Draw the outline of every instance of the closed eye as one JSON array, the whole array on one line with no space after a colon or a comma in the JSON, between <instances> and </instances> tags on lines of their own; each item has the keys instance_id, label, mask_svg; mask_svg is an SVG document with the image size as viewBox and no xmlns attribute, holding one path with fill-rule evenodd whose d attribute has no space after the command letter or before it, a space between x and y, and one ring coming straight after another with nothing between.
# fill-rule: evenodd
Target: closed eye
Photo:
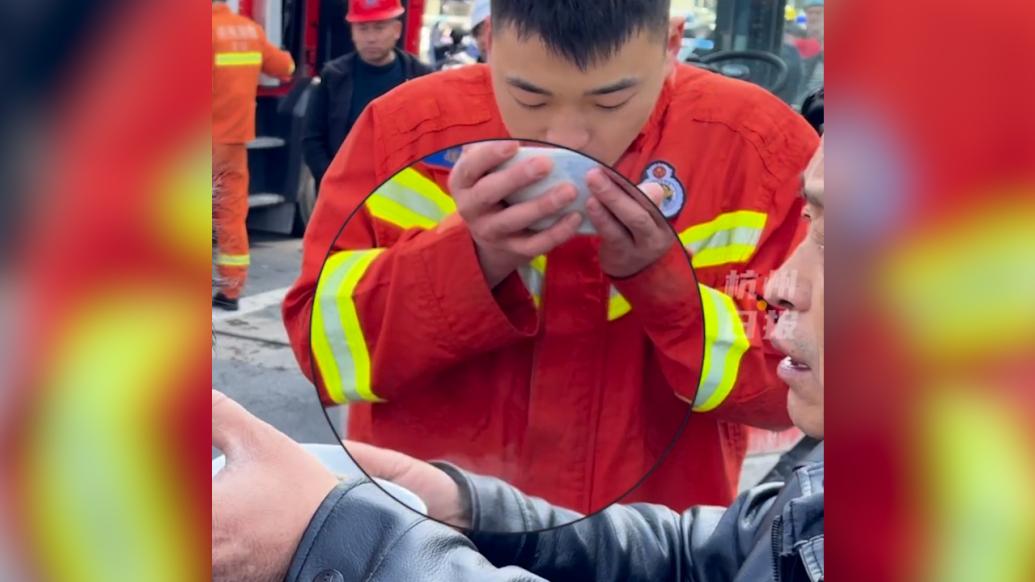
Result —
<instances>
[{"instance_id":1,"label":"closed eye","mask_svg":"<svg viewBox=\"0 0 1035 582\"><path fill-rule=\"evenodd\" d=\"M596 107L603 110L611 111L619 109L625 106L629 101L628 100L621 103L614 105L609 106L607 105L596 104Z\"/></svg>"}]
</instances>

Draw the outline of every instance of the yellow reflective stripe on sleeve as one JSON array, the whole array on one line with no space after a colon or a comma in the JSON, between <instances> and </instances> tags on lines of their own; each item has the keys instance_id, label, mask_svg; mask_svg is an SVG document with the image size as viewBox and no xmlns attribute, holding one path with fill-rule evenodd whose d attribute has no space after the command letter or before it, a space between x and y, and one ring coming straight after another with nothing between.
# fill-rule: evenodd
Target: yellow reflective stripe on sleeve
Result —
<instances>
[{"instance_id":1,"label":"yellow reflective stripe on sleeve","mask_svg":"<svg viewBox=\"0 0 1035 582\"><path fill-rule=\"evenodd\" d=\"M366 206L373 216L405 229L414 227L430 229L456 210L455 202L433 181L412 168L407 168L394 176L374 192L366 202Z\"/></svg>"},{"instance_id":2,"label":"yellow reflective stripe on sleeve","mask_svg":"<svg viewBox=\"0 0 1035 582\"><path fill-rule=\"evenodd\" d=\"M693 267L700 268L735 263L748 262L756 250L767 220L767 214L754 211L736 211L720 215L711 221L688 228L679 235L680 241L691 253ZM608 321L613 321L631 312L631 304L612 286L608 304Z\"/></svg>"},{"instance_id":3,"label":"yellow reflective stripe on sleeve","mask_svg":"<svg viewBox=\"0 0 1035 582\"><path fill-rule=\"evenodd\" d=\"M336 404L346 404L347 402L341 388L341 380L337 362L331 348L324 320L328 319L324 312L326 308L333 308L336 304L334 297L345 269L350 264L342 265L343 259L348 258L348 253L340 253L330 257L326 262L319 278L313 304L313 311L311 319L311 335L310 339L317 370L329 398Z\"/></svg>"},{"instance_id":4,"label":"yellow reflective stripe on sleeve","mask_svg":"<svg viewBox=\"0 0 1035 582\"><path fill-rule=\"evenodd\" d=\"M219 67L246 66L261 66L262 62L262 56L261 52L252 51L248 52L237 52L215 53L215 64Z\"/></svg>"},{"instance_id":5,"label":"yellow reflective stripe on sleeve","mask_svg":"<svg viewBox=\"0 0 1035 582\"><path fill-rule=\"evenodd\" d=\"M625 299L613 285L610 289L608 308L608 322L613 321L625 315L631 311L631 306L626 298Z\"/></svg>"},{"instance_id":6,"label":"yellow reflective stripe on sleeve","mask_svg":"<svg viewBox=\"0 0 1035 582\"><path fill-rule=\"evenodd\" d=\"M729 296L703 285L699 285L701 292L705 329L704 361L699 385L693 408L697 412L707 412L719 406L730 393L737 379L740 361L750 344L735 303Z\"/></svg>"},{"instance_id":7,"label":"yellow reflective stripe on sleeve","mask_svg":"<svg viewBox=\"0 0 1035 582\"><path fill-rule=\"evenodd\" d=\"M518 273L537 307L541 306L543 292L545 287L546 259L545 255L541 255L536 257L528 264L519 268Z\"/></svg>"},{"instance_id":8,"label":"yellow reflective stripe on sleeve","mask_svg":"<svg viewBox=\"0 0 1035 582\"><path fill-rule=\"evenodd\" d=\"M311 337L314 355L325 389L332 401L343 405L351 401L384 402L373 391L371 384L370 358L365 339L353 299L354 290L371 263L385 249L371 249L356 251L343 251L330 256L322 271L314 300Z\"/></svg>"},{"instance_id":9,"label":"yellow reflective stripe on sleeve","mask_svg":"<svg viewBox=\"0 0 1035 582\"><path fill-rule=\"evenodd\" d=\"M214 261L217 266L248 266L250 263L250 254L238 255L232 255L219 253Z\"/></svg>"},{"instance_id":10,"label":"yellow reflective stripe on sleeve","mask_svg":"<svg viewBox=\"0 0 1035 582\"><path fill-rule=\"evenodd\" d=\"M403 229L418 228L429 230L437 225L438 221L424 216L414 212L404 205L387 197L374 194L366 200L365 206L372 216L379 219L390 223Z\"/></svg>"},{"instance_id":11,"label":"yellow reflective stripe on sleeve","mask_svg":"<svg viewBox=\"0 0 1035 582\"><path fill-rule=\"evenodd\" d=\"M691 252L693 266L699 268L732 263L743 263L748 261L754 253L765 227L767 217L765 213L754 211L736 211L720 215L711 221L691 227L680 233L679 237L682 244Z\"/></svg>"},{"instance_id":12,"label":"yellow reflective stripe on sleeve","mask_svg":"<svg viewBox=\"0 0 1035 582\"><path fill-rule=\"evenodd\" d=\"M440 188L434 180L428 178L413 168L407 168L393 177L392 181L410 190L418 193L429 202L438 208L439 215L443 218L447 215L456 211L456 206L454 200Z\"/></svg>"},{"instance_id":13,"label":"yellow reflective stripe on sleeve","mask_svg":"<svg viewBox=\"0 0 1035 582\"><path fill-rule=\"evenodd\" d=\"M755 244L746 245L740 244L734 244L725 247L710 249L705 249L698 253L692 254L692 263L695 268L702 268L734 263L745 263L749 261L757 248Z\"/></svg>"}]
</instances>

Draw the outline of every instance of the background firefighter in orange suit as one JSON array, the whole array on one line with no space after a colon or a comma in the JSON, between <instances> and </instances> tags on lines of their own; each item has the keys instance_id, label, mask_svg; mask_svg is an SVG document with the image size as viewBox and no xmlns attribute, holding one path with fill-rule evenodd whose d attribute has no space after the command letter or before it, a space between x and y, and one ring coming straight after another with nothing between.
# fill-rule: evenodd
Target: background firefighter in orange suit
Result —
<instances>
[{"instance_id":1,"label":"background firefighter in orange suit","mask_svg":"<svg viewBox=\"0 0 1035 582\"><path fill-rule=\"evenodd\" d=\"M213 224L218 250L216 258L219 290L213 299L213 306L235 311L246 280L250 260L246 223L248 208L248 172L246 143L255 137L255 103L260 72L286 80L294 71L295 65L289 53L278 49L269 43L262 28L247 18L233 13L224 1L213 1L212 8L213 78L212 115Z\"/></svg>"},{"instance_id":2,"label":"background firefighter in orange suit","mask_svg":"<svg viewBox=\"0 0 1035 582\"><path fill-rule=\"evenodd\" d=\"M670 22L667 0L566 1L494 0L488 63L427 75L401 86L368 105L330 167L304 241L302 273L284 301L285 324L303 371L318 385L325 404L349 404L348 436L426 459L443 459L499 476L561 506L589 512L614 500L647 472L674 437L690 406L695 412L667 458L625 501L649 501L680 509L696 504L728 504L734 495L747 444L744 424L778 429L787 427L786 387L775 375L781 356L764 339L766 318L752 292L792 251L801 228L801 174L819 142L817 134L783 102L756 86L676 63L683 27ZM671 193L659 207L668 224L649 224L645 229L674 229L692 256L700 286L693 280L682 252L646 253L623 232L639 232L609 178L595 180L597 236L574 236L579 221L564 220L540 234L524 228L566 206L563 189L535 202L504 206L497 201L546 172L534 158L494 172L513 152L513 142L474 144L462 154L452 172L435 169L432 154L470 141L509 138L549 141L593 156L636 184L651 180Z\"/></svg>"}]
</instances>

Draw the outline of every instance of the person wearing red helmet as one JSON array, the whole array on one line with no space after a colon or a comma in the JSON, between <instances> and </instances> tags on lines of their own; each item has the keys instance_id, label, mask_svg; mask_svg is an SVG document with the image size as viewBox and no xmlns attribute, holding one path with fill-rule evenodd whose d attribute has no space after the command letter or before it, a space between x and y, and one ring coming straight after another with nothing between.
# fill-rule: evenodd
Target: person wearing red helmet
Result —
<instances>
[{"instance_id":1,"label":"person wearing red helmet","mask_svg":"<svg viewBox=\"0 0 1035 582\"><path fill-rule=\"evenodd\" d=\"M314 93L313 102L308 111L303 146L304 159L318 184L353 125L368 103L404 82L431 72L431 69L412 56L395 47L402 33L401 16L404 10L399 0L350 0L346 18L356 50L327 62L321 72L321 82Z\"/></svg>"},{"instance_id":2,"label":"person wearing red helmet","mask_svg":"<svg viewBox=\"0 0 1035 582\"><path fill-rule=\"evenodd\" d=\"M374 66L389 64L395 60L393 49L402 32L402 24L399 17L405 12L399 0L351 0L346 20L351 26L352 38L357 52L364 62Z\"/></svg>"}]
</instances>

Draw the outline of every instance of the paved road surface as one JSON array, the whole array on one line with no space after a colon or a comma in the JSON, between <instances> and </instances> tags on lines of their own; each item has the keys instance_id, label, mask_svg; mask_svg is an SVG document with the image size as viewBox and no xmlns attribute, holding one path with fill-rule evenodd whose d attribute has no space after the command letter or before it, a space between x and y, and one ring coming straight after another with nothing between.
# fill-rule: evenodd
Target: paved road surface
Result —
<instances>
[{"instance_id":1,"label":"paved road surface","mask_svg":"<svg viewBox=\"0 0 1035 582\"><path fill-rule=\"evenodd\" d=\"M213 310L213 326L215 343L212 375L213 387L224 392L254 414L265 420L297 441L330 443L335 440L321 410L314 388L301 373L289 347L280 314L280 305L288 288L297 276L301 261L301 239L252 233L250 278L239 312L233 313ZM334 411L339 418L342 412Z\"/></svg>"}]
</instances>

